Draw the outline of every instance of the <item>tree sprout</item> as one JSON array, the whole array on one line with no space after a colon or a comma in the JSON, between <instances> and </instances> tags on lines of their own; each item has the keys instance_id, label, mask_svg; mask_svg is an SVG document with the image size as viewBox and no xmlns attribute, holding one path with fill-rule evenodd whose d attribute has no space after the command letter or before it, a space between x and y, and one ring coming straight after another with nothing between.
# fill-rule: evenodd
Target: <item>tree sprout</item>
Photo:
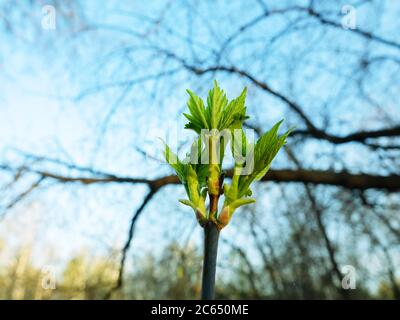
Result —
<instances>
[{"instance_id":1,"label":"tree sprout","mask_svg":"<svg viewBox=\"0 0 400 320\"><path fill-rule=\"evenodd\" d=\"M185 159L180 160L165 143L165 158L175 171L181 182L185 188L188 199L181 199L180 202L192 208L200 225L204 228L205 235L204 246L204 258L202 284L202 299L214 299L214 294L216 266L219 232L228 225L235 211L240 207L255 202L250 187L253 182L259 180L267 173L272 161L280 149L285 143L290 130L278 137L278 130L282 120L273 126L271 130L262 135L255 144L248 141L242 123L247 119L245 103L247 88L235 99L229 102L224 92L215 81L213 89L209 91L206 107L201 98L189 90L188 113L183 114L189 121L184 128L193 130L197 133L197 137ZM226 147L229 142L232 156L234 160L234 168L225 172L222 168ZM219 199L224 196L222 208L218 213ZM231 179L230 184L224 182L224 177L229 175ZM207 211L206 204L207 194L209 201Z\"/></svg>"}]
</instances>

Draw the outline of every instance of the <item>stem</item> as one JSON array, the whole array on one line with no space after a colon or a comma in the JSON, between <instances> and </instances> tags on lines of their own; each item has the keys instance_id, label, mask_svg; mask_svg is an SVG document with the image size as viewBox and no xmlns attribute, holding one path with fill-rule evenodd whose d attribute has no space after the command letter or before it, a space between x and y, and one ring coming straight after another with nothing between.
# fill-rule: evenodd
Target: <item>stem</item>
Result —
<instances>
[{"instance_id":1,"label":"stem","mask_svg":"<svg viewBox=\"0 0 400 320\"><path fill-rule=\"evenodd\" d=\"M219 234L219 230L213 222L210 221L205 224L204 229L205 233L204 244L204 259L203 266L202 289L202 300L210 300L214 299L214 293L215 281L216 269L217 255Z\"/></svg>"}]
</instances>

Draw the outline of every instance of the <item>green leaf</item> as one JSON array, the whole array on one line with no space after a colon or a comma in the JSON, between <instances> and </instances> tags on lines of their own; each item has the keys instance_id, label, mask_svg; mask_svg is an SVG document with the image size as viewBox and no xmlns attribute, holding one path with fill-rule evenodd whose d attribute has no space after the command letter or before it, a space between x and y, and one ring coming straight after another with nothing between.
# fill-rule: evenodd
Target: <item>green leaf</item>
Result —
<instances>
[{"instance_id":1,"label":"green leaf","mask_svg":"<svg viewBox=\"0 0 400 320\"><path fill-rule=\"evenodd\" d=\"M223 129L226 128L233 129L237 129L241 128L244 120L248 118L246 115L246 111L245 102L247 92L247 88L245 87L240 95L236 99L232 100L224 110L222 118L219 126Z\"/></svg>"},{"instance_id":2,"label":"green leaf","mask_svg":"<svg viewBox=\"0 0 400 320\"><path fill-rule=\"evenodd\" d=\"M215 129L221 131L225 129L238 129L242 128L243 121L247 119L246 112L245 102L247 91L245 87L239 96L228 103L228 100L225 93L218 85L217 81L214 81L214 87L209 91L207 99L207 106L205 109L203 100L191 91L187 90L190 97L187 104L190 113L184 113L184 116L190 121L185 126L186 129L191 129L200 134L202 129L210 130Z\"/></svg>"},{"instance_id":3,"label":"green leaf","mask_svg":"<svg viewBox=\"0 0 400 320\"><path fill-rule=\"evenodd\" d=\"M206 164L202 164L201 162L201 158L204 151L204 150L200 136L197 140L192 143L191 148L189 159L190 162L195 169L200 186L200 188L202 188L206 186L206 180L208 172L208 165Z\"/></svg>"},{"instance_id":4,"label":"green leaf","mask_svg":"<svg viewBox=\"0 0 400 320\"><path fill-rule=\"evenodd\" d=\"M205 109L204 104L201 98L200 98L190 90L187 90L188 93L190 97L188 102L187 104L190 112L190 116L189 114L184 114L185 117L189 120L192 125L190 126L196 128L196 132L201 130L202 129L209 129L209 122L207 121Z\"/></svg>"},{"instance_id":5,"label":"green leaf","mask_svg":"<svg viewBox=\"0 0 400 320\"><path fill-rule=\"evenodd\" d=\"M195 168L193 168L194 166L190 164L188 164L188 168L186 176L187 183L188 185L189 193L188 195L190 200L197 204L199 200L200 196L200 186Z\"/></svg>"},{"instance_id":6,"label":"green leaf","mask_svg":"<svg viewBox=\"0 0 400 320\"><path fill-rule=\"evenodd\" d=\"M253 198L240 198L242 199L238 199L231 203L230 205L234 210L244 205L251 204L251 203L255 203L257 201Z\"/></svg>"},{"instance_id":7,"label":"green leaf","mask_svg":"<svg viewBox=\"0 0 400 320\"><path fill-rule=\"evenodd\" d=\"M184 199L179 199L178 201L185 205L186 205L194 209L196 209L196 206L192 201Z\"/></svg>"},{"instance_id":8,"label":"green leaf","mask_svg":"<svg viewBox=\"0 0 400 320\"><path fill-rule=\"evenodd\" d=\"M259 181L260 180L265 176L269 169L271 164L268 165L263 169L256 174L254 178L255 181Z\"/></svg>"},{"instance_id":9,"label":"green leaf","mask_svg":"<svg viewBox=\"0 0 400 320\"><path fill-rule=\"evenodd\" d=\"M255 146L254 155L255 166L254 179L258 180L262 178L266 173L271 164L271 162L285 142L288 133L287 133L281 137L278 137L277 133L281 124L283 123L283 119L276 124L272 128L272 129L260 137Z\"/></svg>"},{"instance_id":10,"label":"green leaf","mask_svg":"<svg viewBox=\"0 0 400 320\"><path fill-rule=\"evenodd\" d=\"M254 169L253 173L247 176L241 176L239 183L239 193L240 197L246 195L251 184L255 180L260 180L268 171L271 165L272 161L277 154L281 147L285 144L287 136L289 135L292 129L288 130L286 133L281 136L278 136L278 131L283 119L276 124L267 132L259 138L254 148Z\"/></svg>"},{"instance_id":11,"label":"green leaf","mask_svg":"<svg viewBox=\"0 0 400 320\"><path fill-rule=\"evenodd\" d=\"M210 125L211 123L210 129L220 129L219 126L223 113L224 108L227 106L228 102L225 92L218 86L217 81L214 81L214 87L211 91L210 89L207 100L207 112L209 116L210 120Z\"/></svg>"},{"instance_id":12,"label":"green leaf","mask_svg":"<svg viewBox=\"0 0 400 320\"><path fill-rule=\"evenodd\" d=\"M248 143L247 138L243 129L237 129L241 131L234 130L232 133L231 146L231 151L232 155L235 160L239 159L242 160L241 158L246 156L246 153L251 151L251 145Z\"/></svg>"},{"instance_id":13,"label":"green leaf","mask_svg":"<svg viewBox=\"0 0 400 320\"><path fill-rule=\"evenodd\" d=\"M186 177L188 165L181 162L176 154L172 152L172 151L168 145L163 141L165 147L164 152L164 156L166 161L175 171L180 181L184 184L186 184Z\"/></svg>"},{"instance_id":14,"label":"green leaf","mask_svg":"<svg viewBox=\"0 0 400 320\"><path fill-rule=\"evenodd\" d=\"M205 187L207 184L208 166L207 164L198 164L197 166L196 164L196 169L197 175L199 182L201 188Z\"/></svg>"}]
</instances>

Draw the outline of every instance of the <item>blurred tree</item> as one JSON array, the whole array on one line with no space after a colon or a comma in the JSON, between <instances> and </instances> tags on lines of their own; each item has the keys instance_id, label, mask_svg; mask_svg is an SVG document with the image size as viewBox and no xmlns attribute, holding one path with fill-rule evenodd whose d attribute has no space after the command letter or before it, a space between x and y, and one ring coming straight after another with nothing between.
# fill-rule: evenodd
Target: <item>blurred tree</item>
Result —
<instances>
[{"instance_id":1,"label":"blurred tree","mask_svg":"<svg viewBox=\"0 0 400 320\"><path fill-rule=\"evenodd\" d=\"M126 279L127 285L124 290L124 294L128 297L139 299L195 299L199 297L201 286L201 267L202 257L197 248L192 246L183 247L176 243L171 243L164 249L162 254L158 258L152 255L148 255L135 264L136 268Z\"/></svg>"},{"instance_id":2,"label":"blurred tree","mask_svg":"<svg viewBox=\"0 0 400 320\"><path fill-rule=\"evenodd\" d=\"M56 293L65 299L102 299L111 288L116 280L117 270L113 262L104 258L90 259L84 253L70 260L63 273L62 280Z\"/></svg>"}]
</instances>

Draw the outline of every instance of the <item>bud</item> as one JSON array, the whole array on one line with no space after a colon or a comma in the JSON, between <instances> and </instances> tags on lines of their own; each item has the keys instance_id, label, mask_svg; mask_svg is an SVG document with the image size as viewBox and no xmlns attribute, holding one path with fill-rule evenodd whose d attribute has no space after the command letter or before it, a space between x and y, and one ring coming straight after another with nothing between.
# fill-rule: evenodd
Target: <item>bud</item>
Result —
<instances>
[{"instance_id":1,"label":"bud","mask_svg":"<svg viewBox=\"0 0 400 320\"><path fill-rule=\"evenodd\" d=\"M221 229L227 225L229 225L228 224L230 220L232 215L231 214L232 209L228 206L222 209L218 217L217 221Z\"/></svg>"}]
</instances>

